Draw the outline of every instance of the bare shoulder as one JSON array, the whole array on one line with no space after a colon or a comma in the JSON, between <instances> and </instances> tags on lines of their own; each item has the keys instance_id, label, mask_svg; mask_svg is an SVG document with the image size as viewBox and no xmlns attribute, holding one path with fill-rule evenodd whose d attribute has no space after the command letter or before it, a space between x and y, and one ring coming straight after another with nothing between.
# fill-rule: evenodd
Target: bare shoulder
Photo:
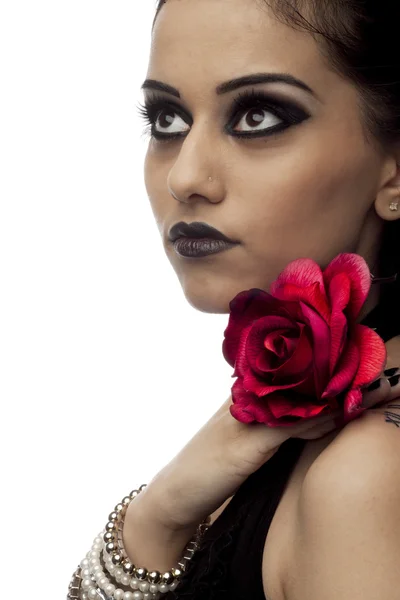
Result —
<instances>
[{"instance_id":1,"label":"bare shoulder","mask_svg":"<svg viewBox=\"0 0 400 600\"><path fill-rule=\"evenodd\" d=\"M384 408L392 413L393 422L388 422L383 408L368 410L359 418L347 425L323 451L315 460L308 471L303 483L302 495L305 500L309 501L321 494L332 494L336 495L369 492L369 485L376 486L385 482L395 485L400 482L400 478L392 476L399 468L400 452L400 400L389 404L398 406L399 408Z\"/></svg>"},{"instance_id":2,"label":"bare shoulder","mask_svg":"<svg viewBox=\"0 0 400 600\"><path fill-rule=\"evenodd\" d=\"M367 600L378 597L384 599L393 597L393 587L399 579L400 546L398 542L400 535L400 438L399 417L393 422L387 422L383 409L367 411L359 418L347 425L313 462L304 478L299 496L298 510L289 570L284 586L286 599L312 600L323 597L329 600L339 597L344 600ZM393 410L400 416L400 409L384 409Z\"/></svg>"}]
</instances>

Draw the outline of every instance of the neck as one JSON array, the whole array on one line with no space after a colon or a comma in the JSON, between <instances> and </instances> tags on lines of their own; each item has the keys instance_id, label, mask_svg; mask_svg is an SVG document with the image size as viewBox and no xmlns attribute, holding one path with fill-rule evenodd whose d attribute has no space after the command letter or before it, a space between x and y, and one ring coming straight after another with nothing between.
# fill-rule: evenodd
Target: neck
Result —
<instances>
[{"instance_id":1,"label":"neck","mask_svg":"<svg viewBox=\"0 0 400 600\"><path fill-rule=\"evenodd\" d=\"M387 357L385 369L392 368L400 368L400 335L398 335L386 342ZM358 321L362 321L377 305L379 303L381 286L378 284L371 285L371 290L362 310Z\"/></svg>"},{"instance_id":2,"label":"neck","mask_svg":"<svg viewBox=\"0 0 400 600\"><path fill-rule=\"evenodd\" d=\"M380 293L381 287L378 283L373 285L371 285L371 289L366 301L362 309L358 320L361 321L378 305L380 297Z\"/></svg>"}]
</instances>

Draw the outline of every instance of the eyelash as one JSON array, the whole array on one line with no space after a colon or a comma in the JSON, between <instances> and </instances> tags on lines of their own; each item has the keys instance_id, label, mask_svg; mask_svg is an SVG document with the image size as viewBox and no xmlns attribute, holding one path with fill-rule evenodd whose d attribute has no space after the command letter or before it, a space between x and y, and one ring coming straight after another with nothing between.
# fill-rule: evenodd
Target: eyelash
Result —
<instances>
[{"instance_id":1,"label":"eyelash","mask_svg":"<svg viewBox=\"0 0 400 600\"><path fill-rule=\"evenodd\" d=\"M247 139L252 138L266 137L280 132L294 125L299 124L310 117L306 111L295 104L286 100L278 100L259 90L243 91L234 99L232 108L230 112L229 125L225 126L225 131L235 137ZM162 143L185 137L187 133L164 134L156 131L155 127L158 117L166 109L178 115L186 122L185 113L180 105L171 100L167 100L161 96L153 95L147 97L144 104L139 103L137 108L140 116L146 123L144 134L154 138ZM246 113L255 108L266 110L284 122L255 132L234 132L231 121L235 127Z\"/></svg>"}]
</instances>

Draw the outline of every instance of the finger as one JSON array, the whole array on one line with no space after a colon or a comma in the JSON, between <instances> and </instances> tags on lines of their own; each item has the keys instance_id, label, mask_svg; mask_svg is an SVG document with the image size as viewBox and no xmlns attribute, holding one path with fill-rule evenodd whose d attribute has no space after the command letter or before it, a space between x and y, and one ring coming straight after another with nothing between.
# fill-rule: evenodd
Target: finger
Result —
<instances>
[{"instance_id":1,"label":"finger","mask_svg":"<svg viewBox=\"0 0 400 600\"><path fill-rule=\"evenodd\" d=\"M388 379L389 382L391 387L389 395L389 400L392 400L399 397L400 393L400 369L396 369L396 372L391 376Z\"/></svg>"},{"instance_id":2,"label":"finger","mask_svg":"<svg viewBox=\"0 0 400 600\"><path fill-rule=\"evenodd\" d=\"M400 393L400 368L393 368L385 371L382 377L371 384L364 392L363 397L362 406L365 408L370 408L398 397Z\"/></svg>"},{"instance_id":3,"label":"finger","mask_svg":"<svg viewBox=\"0 0 400 600\"><path fill-rule=\"evenodd\" d=\"M313 427L326 422L334 419L338 417L343 413L343 409L337 409L331 410L325 412L321 416L321 414L315 417L312 417L303 421L305 427L308 426Z\"/></svg>"},{"instance_id":4,"label":"finger","mask_svg":"<svg viewBox=\"0 0 400 600\"><path fill-rule=\"evenodd\" d=\"M330 433L338 428L336 424L336 419L328 421L324 424L320 425L319 427L315 427L296 436L302 439L311 440L318 439Z\"/></svg>"},{"instance_id":5,"label":"finger","mask_svg":"<svg viewBox=\"0 0 400 600\"><path fill-rule=\"evenodd\" d=\"M371 384L363 394L362 407L367 409L377 405L387 400L389 396L391 389L390 383L386 377L382 377L377 380Z\"/></svg>"},{"instance_id":6,"label":"finger","mask_svg":"<svg viewBox=\"0 0 400 600\"><path fill-rule=\"evenodd\" d=\"M303 420L295 426L293 426L293 432L291 437L296 437L303 436L303 433L308 432L314 429L321 429L324 427L337 427L337 420L342 419L343 409L337 409L320 415Z\"/></svg>"},{"instance_id":7,"label":"finger","mask_svg":"<svg viewBox=\"0 0 400 600\"><path fill-rule=\"evenodd\" d=\"M291 437L297 437L303 439L316 439L325 435L339 428L343 425L343 409L337 409L326 414L322 417L309 419L308 422L304 421L303 426L299 427L296 433L293 433Z\"/></svg>"}]
</instances>

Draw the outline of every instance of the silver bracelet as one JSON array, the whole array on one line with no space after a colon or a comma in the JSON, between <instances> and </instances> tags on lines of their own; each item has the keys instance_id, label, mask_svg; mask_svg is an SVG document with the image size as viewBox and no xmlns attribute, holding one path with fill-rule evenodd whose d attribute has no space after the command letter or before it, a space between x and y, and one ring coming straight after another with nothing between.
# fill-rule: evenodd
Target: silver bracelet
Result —
<instances>
[{"instance_id":1,"label":"silver bracelet","mask_svg":"<svg viewBox=\"0 0 400 600\"><path fill-rule=\"evenodd\" d=\"M189 562L198 548L204 534L209 527L210 518L205 519L198 527L195 535L186 547L182 558L177 566L163 574L158 571L139 567L131 563L123 546L122 537L122 530L126 511L130 503L145 489L146 485L142 485L138 490L134 490L119 503L110 514L105 528L95 539L91 549L82 561L73 575L69 585L67 600L156 600L166 593L175 590Z\"/></svg>"}]
</instances>

